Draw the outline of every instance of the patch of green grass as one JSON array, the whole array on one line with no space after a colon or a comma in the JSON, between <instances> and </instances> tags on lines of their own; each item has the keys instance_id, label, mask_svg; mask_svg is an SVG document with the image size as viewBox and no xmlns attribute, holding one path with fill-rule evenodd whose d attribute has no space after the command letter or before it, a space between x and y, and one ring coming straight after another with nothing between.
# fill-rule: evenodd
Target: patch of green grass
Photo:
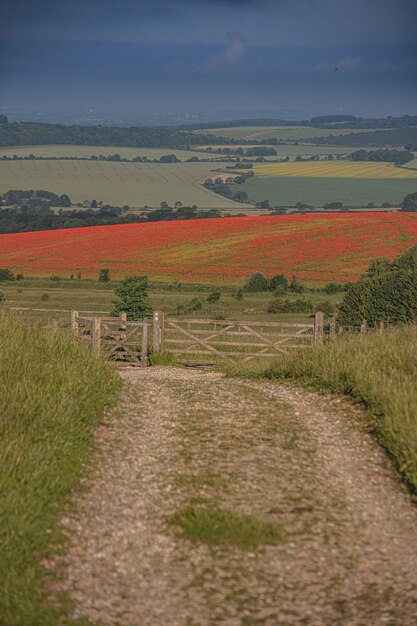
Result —
<instances>
[{"instance_id":1,"label":"patch of green grass","mask_svg":"<svg viewBox=\"0 0 417 626\"><path fill-rule=\"evenodd\" d=\"M242 363L227 369L228 375L293 381L314 389L344 394L366 405L371 425L380 442L393 458L399 471L412 490L417 493L417 325L411 325L388 330L382 334L370 333L366 335L342 337L321 346L312 346L285 354L272 362Z\"/></svg>"},{"instance_id":2,"label":"patch of green grass","mask_svg":"<svg viewBox=\"0 0 417 626\"><path fill-rule=\"evenodd\" d=\"M151 365L156 366L173 366L177 365L175 357L172 353L166 351L162 351L164 352L154 353L151 355L149 360Z\"/></svg>"},{"instance_id":3,"label":"patch of green grass","mask_svg":"<svg viewBox=\"0 0 417 626\"><path fill-rule=\"evenodd\" d=\"M246 515L209 506L190 506L176 512L170 519L170 523L179 528L179 533L182 538L206 543L210 545L237 546L243 549L255 548L260 545L281 543L285 538L285 533L279 524L271 522L265 522L251 515Z\"/></svg>"},{"instance_id":4,"label":"patch of green grass","mask_svg":"<svg viewBox=\"0 0 417 626\"><path fill-rule=\"evenodd\" d=\"M51 626L58 623L58 609L48 608L47 576L41 562L63 539L56 523L70 493L77 485L93 447L93 430L103 417L104 411L116 401L120 382L115 370L103 361L94 357L89 348L74 344L70 337L60 333L53 335L34 325L6 313L0 313L0 459L0 623L4 626Z\"/></svg>"}]
</instances>

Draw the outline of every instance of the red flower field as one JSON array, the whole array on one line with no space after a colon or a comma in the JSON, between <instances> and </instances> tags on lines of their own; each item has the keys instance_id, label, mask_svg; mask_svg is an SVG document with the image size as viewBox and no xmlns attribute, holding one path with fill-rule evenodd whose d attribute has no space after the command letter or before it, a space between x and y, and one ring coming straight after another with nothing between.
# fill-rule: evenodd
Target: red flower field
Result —
<instances>
[{"instance_id":1,"label":"red flower field","mask_svg":"<svg viewBox=\"0 0 417 626\"><path fill-rule=\"evenodd\" d=\"M59 274L65 277L80 270L83 276L96 276L100 268L109 267L113 278L136 273L146 274L155 279L213 283L238 283L255 271L261 271L268 275L283 273L289 276L293 274L311 284L332 281L347 281L357 279L372 259L379 256L393 258L406 248L417 243L417 214L409 213L351 214L307 215L227 218L107 226L0 235L0 265L28 275L44 275Z\"/></svg>"}]
</instances>

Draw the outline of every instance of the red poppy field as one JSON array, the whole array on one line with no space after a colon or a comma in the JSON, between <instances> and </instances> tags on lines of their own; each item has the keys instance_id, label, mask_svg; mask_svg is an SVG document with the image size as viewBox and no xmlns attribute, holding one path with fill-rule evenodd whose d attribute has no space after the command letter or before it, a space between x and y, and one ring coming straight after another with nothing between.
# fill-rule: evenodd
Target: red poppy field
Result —
<instances>
[{"instance_id":1,"label":"red poppy field","mask_svg":"<svg viewBox=\"0 0 417 626\"><path fill-rule=\"evenodd\" d=\"M406 248L417 243L417 214L410 213L348 214L278 216L226 218L108 226L0 235L0 267L6 267L26 275L45 276L55 274L68 277L79 270L83 277L96 277L100 268L109 267L113 278L134 274L145 274L157 280L175 280L198 283L238 283L257 270L269 275L283 273L289 276L293 274L309 284L356 280L372 259L379 256L393 258Z\"/></svg>"}]
</instances>

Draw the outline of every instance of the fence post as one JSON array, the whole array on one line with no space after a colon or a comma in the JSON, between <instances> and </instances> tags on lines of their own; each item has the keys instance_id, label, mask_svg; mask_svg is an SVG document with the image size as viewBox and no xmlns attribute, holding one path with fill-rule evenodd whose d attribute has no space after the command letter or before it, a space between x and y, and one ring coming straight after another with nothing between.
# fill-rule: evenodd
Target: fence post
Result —
<instances>
[{"instance_id":1,"label":"fence post","mask_svg":"<svg viewBox=\"0 0 417 626\"><path fill-rule=\"evenodd\" d=\"M99 355L100 351L101 328L101 318L94 316L92 324L92 346L93 352L97 355Z\"/></svg>"},{"instance_id":2,"label":"fence post","mask_svg":"<svg viewBox=\"0 0 417 626\"><path fill-rule=\"evenodd\" d=\"M127 313L124 311L120 311L119 315L120 325L120 331L126 331Z\"/></svg>"},{"instance_id":3,"label":"fence post","mask_svg":"<svg viewBox=\"0 0 417 626\"><path fill-rule=\"evenodd\" d=\"M72 334L74 337L78 337L79 333L79 332L78 311L72 309L71 314L71 330Z\"/></svg>"},{"instance_id":4,"label":"fence post","mask_svg":"<svg viewBox=\"0 0 417 626\"><path fill-rule=\"evenodd\" d=\"M384 321L380 321L378 327L378 333L382 334L384 330Z\"/></svg>"},{"instance_id":5,"label":"fence post","mask_svg":"<svg viewBox=\"0 0 417 626\"><path fill-rule=\"evenodd\" d=\"M153 350L155 354L161 351L161 339L160 316L160 311L155 311L153 315Z\"/></svg>"},{"instance_id":6,"label":"fence post","mask_svg":"<svg viewBox=\"0 0 417 626\"><path fill-rule=\"evenodd\" d=\"M141 366L143 367L147 367L148 361L148 319L146 316L143 320L142 340L141 355Z\"/></svg>"},{"instance_id":7,"label":"fence post","mask_svg":"<svg viewBox=\"0 0 417 626\"><path fill-rule=\"evenodd\" d=\"M313 343L318 344L323 343L324 329L324 314L318 311L315 315L314 323L313 336Z\"/></svg>"},{"instance_id":8,"label":"fence post","mask_svg":"<svg viewBox=\"0 0 417 626\"><path fill-rule=\"evenodd\" d=\"M55 317L51 319L51 328L52 334L54 334L58 331L59 325L58 318L55 318Z\"/></svg>"},{"instance_id":9,"label":"fence post","mask_svg":"<svg viewBox=\"0 0 417 626\"><path fill-rule=\"evenodd\" d=\"M330 322L329 329L329 337L331 340L336 338L336 323L334 320Z\"/></svg>"},{"instance_id":10,"label":"fence post","mask_svg":"<svg viewBox=\"0 0 417 626\"><path fill-rule=\"evenodd\" d=\"M160 351L164 351L165 331L165 315L163 312L159 312L159 327L160 331L159 338L159 345Z\"/></svg>"},{"instance_id":11,"label":"fence post","mask_svg":"<svg viewBox=\"0 0 417 626\"><path fill-rule=\"evenodd\" d=\"M360 332L361 334L365 334L367 331L367 322L368 321L364 320L363 321L360 328Z\"/></svg>"}]
</instances>

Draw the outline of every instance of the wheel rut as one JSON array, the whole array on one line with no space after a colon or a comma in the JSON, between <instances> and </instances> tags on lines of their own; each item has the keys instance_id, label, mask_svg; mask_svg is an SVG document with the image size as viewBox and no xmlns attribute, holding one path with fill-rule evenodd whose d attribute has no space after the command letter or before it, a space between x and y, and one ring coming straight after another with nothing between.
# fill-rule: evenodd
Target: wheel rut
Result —
<instances>
[{"instance_id":1,"label":"wheel rut","mask_svg":"<svg viewBox=\"0 0 417 626\"><path fill-rule=\"evenodd\" d=\"M144 370L123 370L124 390L118 414L110 416L96 433L100 453L81 493L74 497L75 510L62 519L62 526L69 539L68 550L62 561L64 574L56 589L67 591L73 603L73 617L111 626L205 626L217 625L314 626L414 626L417 622L417 509L393 473L390 463L361 424L359 411L340 399L322 396L275 383L228 379L217 373L176 368L151 367ZM280 530L277 541L261 540L246 546L224 539L208 542L185 538L175 523L176 515L191 508L198 511L224 511L258 520Z\"/></svg>"}]
</instances>

